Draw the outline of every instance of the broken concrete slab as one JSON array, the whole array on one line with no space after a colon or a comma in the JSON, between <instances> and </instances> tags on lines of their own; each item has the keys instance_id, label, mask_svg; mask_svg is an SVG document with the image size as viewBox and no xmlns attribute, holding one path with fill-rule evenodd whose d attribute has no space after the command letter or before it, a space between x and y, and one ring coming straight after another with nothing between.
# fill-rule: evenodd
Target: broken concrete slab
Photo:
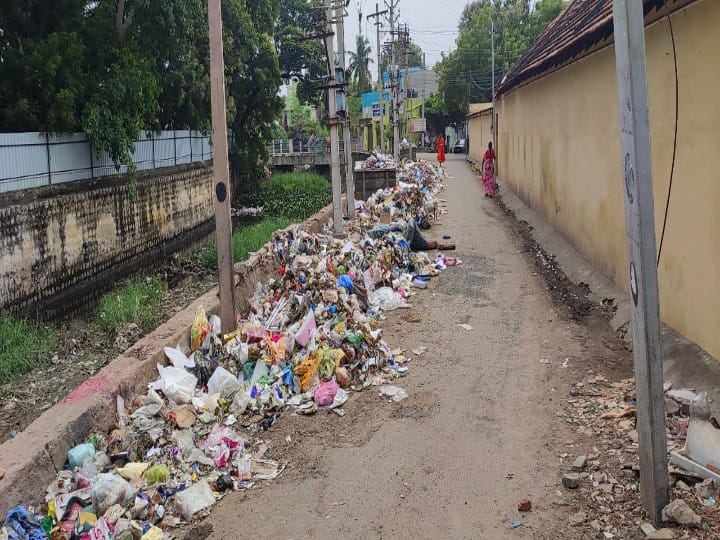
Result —
<instances>
[{"instance_id":1,"label":"broken concrete slab","mask_svg":"<svg viewBox=\"0 0 720 540\"><path fill-rule=\"evenodd\" d=\"M573 472L578 472L578 473L583 471L586 465L587 461L587 457L583 455L581 456L577 456L574 461L571 468Z\"/></svg>"},{"instance_id":2,"label":"broken concrete slab","mask_svg":"<svg viewBox=\"0 0 720 540\"><path fill-rule=\"evenodd\" d=\"M562 483L566 488L571 489L575 489L579 487L580 481L580 475L576 473L565 473L562 478Z\"/></svg>"}]
</instances>

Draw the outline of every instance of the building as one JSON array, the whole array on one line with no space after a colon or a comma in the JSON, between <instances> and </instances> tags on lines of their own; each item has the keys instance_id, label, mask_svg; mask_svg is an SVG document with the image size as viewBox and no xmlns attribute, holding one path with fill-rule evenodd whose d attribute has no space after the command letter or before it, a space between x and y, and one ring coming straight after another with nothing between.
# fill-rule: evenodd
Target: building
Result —
<instances>
[{"instance_id":1,"label":"building","mask_svg":"<svg viewBox=\"0 0 720 540\"><path fill-rule=\"evenodd\" d=\"M593 265L624 290L628 290L628 279L618 103L613 40L612 0L575 0L539 37L500 84L497 96L498 174L501 187L514 191L524 202L538 212ZM713 0L644 0L648 90L656 232L660 244L667 204L667 220L658 271L662 320L716 358L720 358L720 223L720 128L720 107L716 93L720 83L720 68L713 58L720 45L720 2ZM471 154L477 156L477 139L471 135ZM470 122L481 122L480 114Z\"/></svg>"},{"instance_id":2,"label":"building","mask_svg":"<svg viewBox=\"0 0 720 540\"><path fill-rule=\"evenodd\" d=\"M437 91L438 85L437 75L430 69L416 67L407 69L407 93L400 110L400 127L401 133L414 142L419 141L420 132L413 133L409 128L414 124L413 120L422 118L422 105L424 98ZM386 142L388 150L392 142L392 126L390 116L390 110L392 94L389 88L389 77L387 71L383 75L384 85L386 89L383 95L384 115L381 115L379 101L379 93L375 91L362 94L362 119L361 124L365 147L369 149L379 147L380 135L380 118L383 116ZM400 87L405 89L405 70L400 70Z\"/></svg>"}]
</instances>

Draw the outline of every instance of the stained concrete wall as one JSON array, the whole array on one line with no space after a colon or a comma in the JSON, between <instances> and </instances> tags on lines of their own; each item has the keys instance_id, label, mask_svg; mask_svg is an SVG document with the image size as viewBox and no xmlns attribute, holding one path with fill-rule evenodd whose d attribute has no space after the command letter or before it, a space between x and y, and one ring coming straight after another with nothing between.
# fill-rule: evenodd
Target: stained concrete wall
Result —
<instances>
[{"instance_id":1,"label":"stained concrete wall","mask_svg":"<svg viewBox=\"0 0 720 540\"><path fill-rule=\"evenodd\" d=\"M102 289L106 284L138 267L179 248L194 234L205 235L212 230L211 218L213 214L212 169L204 166L188 166L184 168L165 169L137 175L135 196L128 177L118 177L22 191L0 197L0 309L23 312L32 309L48 312L85 300L85 291Z\"/></svg>"},{"instance_id":2,"label":"stained concrete wall","mask_svg":"<svg viewBox=\"0 0 720 540\"><path fill-rule=\"evenodd\" d=\"M626 291L628 279L617 93L613 47L608 47L501 97L498 104L498 155L500 180L561 233L585 258ZM717 175L720 168L720 104L717 99L720 73L710 54L720 46L720 2L701 0L671 15L676 42L679 89L679 115L675 169L666 234L659 269L662 320L720 359L720 242L716 234L720 227L720 182ZM659 241L672 162L675 119L675 68L669 24L664 18L646 29L646 44L656 230Z\"/></svg>"},{"instance_id":3,"label":"stained concrete wall","mask_svg":"<svg viewBox=\"0 0 720 540\"><path fill-rule=\"evenodd\" d=\"M469 148L468 157L479 164L482 163L483 155L488 146L488 142L492 142L492 134L491 130L492 116L492 109L475 112L474 116L468 120L469 144Z\"/></svg>"}]
</instances>

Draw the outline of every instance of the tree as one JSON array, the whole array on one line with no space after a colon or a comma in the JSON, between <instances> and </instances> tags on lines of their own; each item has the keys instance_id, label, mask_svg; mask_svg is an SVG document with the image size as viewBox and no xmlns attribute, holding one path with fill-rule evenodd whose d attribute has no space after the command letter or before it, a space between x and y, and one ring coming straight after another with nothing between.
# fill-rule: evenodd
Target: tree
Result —
<instances>
[{"instance_id":1,"label":"tree","mask_svg":"<svg viewBox=\"0 0 720 540\"><path fill-rule=\"evenodd\" d=\"M406 51L400 46L396 44L396 54L395 61L400 70L404 69L407 65L408 68L419 67L424 67L423 60L423 52L420 46L413 42L410 41ZM392 59L390 50L384 50L381 57L383 72L387 71Z\"/></svg>"},{"instance_id":2,"label":"tree","mask_svg":"<svg viewBox=\"0 0 720 540\"><path fill-rule=\"evenodd\" d=\"M321 88L321 78L327 75L327 62L324 41L311 37L324 29L324 10L318 8L323 5L323 0L280 0L280 14L275 26L274 37L283 83L288 84L293 80L298 82L297 95L301 102L317 105L323 101L325 92Z\"/></svg>"},{"instance_id":3,"label":"tree","mask_svg":"<svg viewBox=\"0 0 720 540\"><path fill-rule=\"evenodd\" d=\"M439 94L442 99L442 108L446 113L467 112L468 102L484 102L492 100L491 25L495 26L495 79L497 84L530 46L540 32L563 10L567 3L560 0L541 0L532 9L530 0L500 0L493 3L488 0L476 0L464 8L459 24L459 32L454 50L443 57L436 67L439 77Z\"/></svg>"},{"instance_id":4,"label":"tree","mask_svg":"<svg viewBox=\"0 0 720 540\"><path fill-rule=\"evenodd\" d=\"M39 131L52 132L84 130L95 147L108 152L118 166L130 163L133 145L141 130L182 129L208 129L210 125L209 53L206 0L32 0L4 0L0 5L0 131ZM245 181L258 175L258 161L265 153L264 142L281 110L281 101L277 94L282 79L273 35L280 16L280 1L308 7L304 0L223 0L223 16L228 120L234 143L231 149L233 172ZM293 54L283 42L283 52L289 59Z\"/></svg>"},{"instance_id":5,"label":"tree","mask_svg":"<svg viewBox=\"0 0 720 540\"><path fill-rule=\"evenodd\" d=\"M348 67L348 79L352 79L356 84L358 93L369 92L372 87L371 76L369 68L369 64L375 61L370 57L371 49L368 39L361 35L356 36L356 51L349 51L350 61Z\"/></svg>"}]
</instances>

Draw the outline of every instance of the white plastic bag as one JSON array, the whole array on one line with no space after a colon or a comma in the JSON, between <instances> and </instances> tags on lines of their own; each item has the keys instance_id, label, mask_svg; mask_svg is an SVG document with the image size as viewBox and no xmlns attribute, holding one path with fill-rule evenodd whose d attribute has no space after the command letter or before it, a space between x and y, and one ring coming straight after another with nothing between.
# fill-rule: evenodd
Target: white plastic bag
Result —
<instances>
[{"instance_id":1,"label":"white plastic bag","mask_svg":"<svg viewBox=\"0 0 720 540\"><path fill-rule=\"evenodd\" d=\"M369 301L370 305L383 311L391 311L400 308L406 308L410 306L404 302L403 298L390 287L381 287L369 295Z\"/></svg>"},{"instance_id":2,"label":"white plastic bag","mask_svg":"<svg viewBox=\"0 0 720 540\"><path fill-rule=\"evenodd\" d=\"M197 382L197 378L192 374L183 369L172 367L165 367L157 365L161 377L159 389L162 390L166 397L178 404L182 404L190 402L194 393Z\"/></svg>"},{"instance_id":3,"label":"white plastic bag","mask_svg":"<svg viewBox=\"0 0 720 540\"><path fill-rule=\"evenodd\" d=\"M175 495L175 502L176 508L186 521L190 521L193 516L198 512L214 504L215 498L210 486L206 480L202 480L183 491L179 492Z\"/></svg>"},{"instance_id":4,"label":"white plastic bag","mask_svg":"<svg viewBox=\"0 0 720 540\"><path fill-rule=\"evenodd\" d=\"M164 351L165 355L170 361L174 367L179 368L189 368L194 367L194 363L186 356L184 352L177 348L168 347L164 347Z\"/></svg>"},{"instance_id":5,"label":"white plastic bag","mask_svg":"<svg viewBox=\"0 0 720 540\"><path fill-rule=\"evenodd\" d=\"M124 479L118 475L114 474L99 474L96 481L92 488L92 502L96 515L102 516L107 509L116 504L124 505L131 501L135 494L134 490L130 484Z\"/></svg>"},{"instance_id":6,"label":"white plastic bag","mask_svg":"<svg viewBox=\"0 0 720 540\"><path fill-rule=\"evenodd\" d=\"M228 371L222 367L217 367L208 381L208 395L221 394L227 397L239 390L241 385L237 378Z\"/></svg>"}]
</instances>

